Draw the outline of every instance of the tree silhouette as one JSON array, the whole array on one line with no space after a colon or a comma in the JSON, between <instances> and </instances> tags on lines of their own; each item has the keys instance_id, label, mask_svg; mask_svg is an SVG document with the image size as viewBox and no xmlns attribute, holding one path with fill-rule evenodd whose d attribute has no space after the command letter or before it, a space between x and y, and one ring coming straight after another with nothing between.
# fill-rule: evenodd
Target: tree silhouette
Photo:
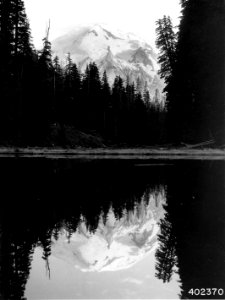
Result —
<instances>
[{"instance_id":1,"label":"tree silhouette","mask_svg":"<svg viewBox=\"0 0 225 300\"><path fill-rule=\"evenodd\" d=\"M179 29L177 46L176 51L176 61L175 66L166 88L168 95L168 110L171 128L170 134L178 141L193 142L214 139L218 145L224 142L224 102L223 100L225 92L224 87L224 51L225 39L224 41L225 6L224 1L217 1L201 0L199 1L189 0L187 1L182 1L182 16Z\"/></svg>"},{"instance_id":2,"label":"tree silhouette","mask_svg":"<svg viewBox=\"0 0 225 300\"><path fill-rule=\"evenodd\" d=\"M160 233L158 236L158 238L160 245L156 252L156 277L160 279L165 283L170 281L174 272L174 269L177 263L176 250L176 239L171 222L169 219L169 213L167 212L165 216L165 218L160 221Z\"/></svg>"},{"instance_id":3,"label":"tree silhouette","mask_svg":"<svg viewBox=\"0 0 225 300\"><path fill-rule=\"evenodd\" d=\"M106 137L109 135L107 134L110 129L110 123L111 105L112 105L111 100L111 90L108 82L108 78L105 70L102 77L101 88L101 104L102 118L102 122L101 129L104 136Z\"/></svg>"}]
</instances>

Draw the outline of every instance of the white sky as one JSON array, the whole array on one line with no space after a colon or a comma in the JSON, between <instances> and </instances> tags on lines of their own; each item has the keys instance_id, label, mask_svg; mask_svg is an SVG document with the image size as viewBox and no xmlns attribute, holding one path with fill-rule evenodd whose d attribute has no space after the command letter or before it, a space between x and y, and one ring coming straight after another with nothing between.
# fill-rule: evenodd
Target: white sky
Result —
<instances>
[{"instance_id":1,"label":"white sky","mask_svg":"<svg viewBox=\"0 0 225 300\"><path fill-rule=\"evenodd\" d=\"M27 14L30 22L34 45L39 49L42 45L42 39L45 35L49 18L51 20L50 41L78 25L93 23L105 23L111 26L126 32L131 32L137 34L142 37L154 47L155 47L155 21L165 15L171 16L174 25L178 25L179 21L180 9L179 0L93 0L24 0Z\"/></svg>"}]
</instances>

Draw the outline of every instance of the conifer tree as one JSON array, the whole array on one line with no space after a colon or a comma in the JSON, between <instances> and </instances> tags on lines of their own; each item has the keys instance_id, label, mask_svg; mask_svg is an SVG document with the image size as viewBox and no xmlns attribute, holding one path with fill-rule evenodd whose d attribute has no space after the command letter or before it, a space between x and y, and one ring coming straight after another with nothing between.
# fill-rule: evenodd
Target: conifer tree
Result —
<instances>
[{"instance_id":1,"label":"conifer tree","mask_svg":"<svg viewBox=\"0 0 225 300\"><path fill-rule=\"evenodd\" d=\"M69 124L74 125L79 121L77 118L80 118L79 114L77 110L80 106L81 81L81 78L80 73L75 63L74 64L69 53L67 57L67 64L65 70L65 80L64 87L65 99L66 103L65 104L67 107L67 111L66 115L67 123L71 123Z\"/></svg>"},{"instance_id":2,"label":"conifer tree","mask_svg":"<svg viewBox=\"0 0 225 300\"><path fill-rule=\"evenodd\" d=\"M158 60L160 67L159 73L162 79L163 77L165 81L167 83L169 82L168 81L171 76L173 70L175 66L176 58L176 36L174 32L172 22L170 17L168 17L164 16L161 20L160 18L156 23L157 26L156 31L157 36L156 45L160 50L160 54Z\"/></svg>"},{"instance_id":3,"label":"conifer tree","mask_svg":"<svg viewBox=\"0 0 225 300\"><path fill-rule=\"evenodd\" d=\"M72 85L72 68L73 64L70 53L68 53L67 56L67 58L65 70L65 92L68 93L69 98L70 97Z\"/></svg>"},{"instance_id":4,"label":"conifer tree","mask_svg":"<svg viewBox=\"0 0 225 300\"><path fill-rule=\"evenodd\" d=\"M136 91L139 93L143 92L142 91L142 84L140 78L141 77L138 77L136 83Z\"/></svg>"},{"instance_id":5,"label":"conifer tree","mask_svg":"<svg viewBox=\"0 0 225 300\"><path fill-rule=\"evenodd\" d=\"M54 104L56 117L56 121L62 121L62 108L63 90L63 71L60 65L58 56L55 56L53 60L53 70L54 74L53 81L53 90Z\"/></svg>"},{"instance_id":6,"label":"conifer tree","mask_svg":"<svg viewBox=\"0 0 225 300\"><path fill-rule=\"evenodd\" d=\"M149 91L147 85L147 81L145 84L143 95L143 100L145 105L147 109L150 107L151 99Z\"/></svg>"},{"instance_id":7,"label":"conifer tree","mask_svg":"<svg viewBox=\"0 0 225 300\"><path fill-rule=\"evenodd\" d=\"M41 52L41 54L39 60L40 65L47 70L53 69L52 68L52 59L51 42L49 40L49 35L50 25L50 21L49 23L49 27L47 29L46 35L43 39L43 48Z\"/></svg>"},{"instance_id":8,"label":"conifer tree","mask_svg":"<svg viewBox=\"0 0 225 300\"><path fill-rule=\"evenodd\" d=\"M97 65L94 62L89 64L86 68L86 70L82 81L82 85L83 109L85 116L86 119L85 124L86 122L85 127L92 130L99 131L101 127L101 119L102 121L101 112L101 82L99 72Z\"/></svg>"},{"instance_id":9,"label":"conifer tree","mask_svg":"<svg viewBox=\"0 0 225 300\"><path fill-rule=\"evenodd\" d=\"M112 89L112 93L113 113L113 117L114 123L113 127L114 137L118 142L120 140L121 132L121 128L122 114L123 104L125 96L125 90L123 81L121 77L120 76L116 76Z\"/></svg>"},{"instance_id":10,"label":"conifer tree","mask_svg":"<svg viewBox=\"0 0 225 300\"><path fill-rule=\"evenodd\" d=\"M33 55L32 54L32 48L31 41L30 36L31 38L29 23L27 18L23 1L19 0L14 0L15 19L14 30L14 41L15 39L14 46L14 51L15 56L19 54L25 56Z\"/></svg>"},{"instance_id":11,"label":"conifer tree","mask_svg":"<svg viewBox=\"0 0 225 300\"><path fill-rule=\"evenodd\" d=\"M24 97L28 92L25 87L27 83L29 70L32 64L33 50L31 43L29 24L27 19L23 1L21 0L0 0L0 60L1 68L0 72L1 88L0 87L1 98L4 99L1 104L0 132L4 126L4 133L2 132L6 139L11 139L18 142L21 137L21 123L23 119L23 112L25 108Z\"/></svg>"},{"instance_id":12,"label":"conifer tree","mask_svg":"<svg viewBox=\"0 0 225 300\"><path fill-rule=\"evenodd\" d=\"M174 97L170 97L170 92L172 89L176 90L176 83L174 77L177 59L177 37L174 32L172 22L170 17L165 16L156 22L157 26L156 31L157 36L156 45L160 49L160 54L158 60L160 67L159 73L161 78L163 78L166 84L164 91L166 94L166 103L164 104L168 110L167 119L167 136L169 141L174 140L172 141L176 142L181 139L180 127L176 128L176 123L179 118L182 114L180 105L174 103ZM151 115L155 125L156 123L159 125L158 121L155 121L159 118L157 117L155 109L160 110L161 108L159 104L157 91L155 91L155 95L154 97L156 105L154 109L151 109ZM156 137L156 132L159 132L156 129L154 134ZM180 110L180 115L177 115L178 111Z\"/></svg>"},{"instance_id":13,"label":"conifer tree","mask_svg":"<svg viewBox=\"0 0 225 300\"><path fill-rule=\"evenodd\" d=\"M109 99L111 93L110 88L108 81L108 78L105 70L102 77L102 85L101 83L102 90L102 94L106 101L108 100L106 99ZM104 106L107 106L107 102L106 102Z\"/></svg>"},{"instance_id":14,"label":"conifer tree","mask_svg":"<svg viewBox=\"0 0 225 300\"><path fill-rule=\"evenodd\" d=\"M109 123L108 118L110 114L111 98L111 92L106 72L105 70L102 77L101 88L101 99L102 111L102 131L105 136L108 126L110 126Z\"/></svg>"},{"instance_id":15,"label":"conifer tree","mask_svg":"<svg viewBox=\"0 0 225 300\"><path fill-rule=\"evenodd\" d=\"M171 134L180 128L180 132L178 133L177 140L182 140L188 142L199 142L212 139L219 144L224 143L225 132L225 109L224 105L225 85L225 74L224 70L225 60L224 52L225 48L225 37L224 33L225 21L225 4L223 0L212 1L208 0L187 0L181 2L182 6L182 17L179 29L177 48L176 63L170 83L167 87L168 95L168 111L171 116L172 127L171 128ZM174 124L172 120L177 120Z\"/></svg>"},{"instance_id":16,"label":"conifer tree","mask_svg":"<svg viewBox=\"0 0 225 300\"><path fill-rule=\"evenodd\" d=\"M135 103L134 108L135 116L133 120L134 124L134 131L133 133L135 138L135 142L140 145L140 144L144 143L144 136L146 128L145 125L146 125L147 111L146 107L143 101L143 98L141 93L137 91L135 99Z\"/></svg>"},{"instance_id":17,"label":"conifer tree","mask_svg":"<svg viewBox=\"0 0 225 300\"><path fill-rule=\"evenodd\" d=\"M40 54L38 62L38 89L37 93L38 95L37 112L36 116L37 122L38 128L39 126L37 140L39 140L38 142L43 144L46 143L47 138L49 133L50 125L55 118L54 111L55 113L54 100L54 71L52 59L51 43L50 43L49 39L50 21L46 32L46 36L43 39L43 48Z\"/></svg>"},{"instance_id":18,"label":"conifer tree","mask_svg":"<svg viewBox=\"0 0 225 300\"><path fill-rule=\"evenodd\" d=\"M13 1L11 0L0 0L0 52L1 66L4 66L4 61L6 65L8 63L13 50L13 34L15 15L13 19Z\"/></svg>"},{"instance_id":19,"label":"conifer tree","mask_svg":"<svg viewBox=\"0 0 225 300\"><path fill-rule=\"evenodd\" d=\"M155 92L153 99L154 105L156 108L156 109L160 109L160 94L158 89L156 87Z\"/></svg>"}]
</instances>

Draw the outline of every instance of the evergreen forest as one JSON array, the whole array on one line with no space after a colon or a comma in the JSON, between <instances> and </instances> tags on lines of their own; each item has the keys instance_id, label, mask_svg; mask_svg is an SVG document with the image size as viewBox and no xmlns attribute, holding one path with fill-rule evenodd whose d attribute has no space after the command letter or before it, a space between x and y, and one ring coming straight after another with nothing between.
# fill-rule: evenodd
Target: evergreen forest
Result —
<instances>
[{"instance_id":1,"label":"evergreen forest","mask_svg":"<svg viewBox=\"0 0 225 300\"><path fill-rule=\"evenodd\" d=\"M142 93L138 90L137 83L130 83L117 76L112 86L109 85L106 71L102 76L95 62L90 63L83 74L68 53L66 66L61 66L58 57L53 55L48 30L43 39L43 46L40 51L36 50L32 43L30 27L23 0L0 0L0 146L49 146L72 147L81 146L90 147L113 146L144 146L169 145L173 146L209 142L212 146L221 147L225 142L225 106L224 102L225 88L225 31L225 2L221 0L181 0L181 19L177 34L175 32L170 17L165 16L156 22L156 44L159 50L160 76L165 80L165 89L166 103L163 107L157 100L157 94L152 100L147 87Z\"/></svg>"}]
</instances>

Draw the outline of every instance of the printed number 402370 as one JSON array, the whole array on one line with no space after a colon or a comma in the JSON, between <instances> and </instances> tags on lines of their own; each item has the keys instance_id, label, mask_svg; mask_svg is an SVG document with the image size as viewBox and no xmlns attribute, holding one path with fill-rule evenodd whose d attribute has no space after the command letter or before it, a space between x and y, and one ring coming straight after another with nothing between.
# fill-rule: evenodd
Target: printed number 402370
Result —
<instances>
[{"instance_id":1,"label":"printed number 402370","mask_svg":"<svg viewBox=\"0 0 225 300\"><path fill-rule=\"evenodd\" d=\"M195 296L200 296L198 295L205 296L216 295L220 296L224 295L224 289L220 288L197 288L193 289L193 288L189 290L188 293Z\"/></svg>"}]
</instances>

